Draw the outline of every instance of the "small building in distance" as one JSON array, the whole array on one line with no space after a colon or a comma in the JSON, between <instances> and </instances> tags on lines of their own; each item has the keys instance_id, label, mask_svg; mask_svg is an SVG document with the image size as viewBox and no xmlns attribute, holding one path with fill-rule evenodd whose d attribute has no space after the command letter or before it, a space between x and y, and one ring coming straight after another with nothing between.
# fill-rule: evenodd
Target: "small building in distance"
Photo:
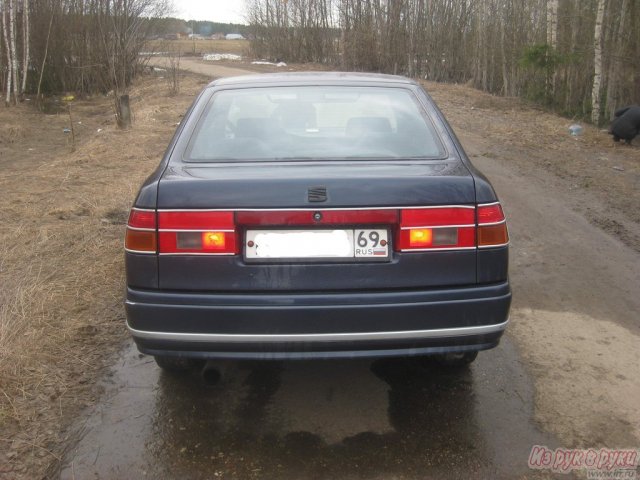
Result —
<instances>
[{"instance_id":1,"label":"small building in distance","mask_svg":"<svg viewBox=\"0 0 640 480\"><path fill-rule=\"evenodd\" d=\"M243 40L245 39L243 35L239 34L237 34L231 33L233 34L228 34L225 36L226 40Z\"/></svg>"},{"instance_id":2,"label":"small building in distance","mask_svg":"<svg viewBox=\"0 0 640 480\"><path fill-rule=\"evenodd\" d=\"M165 34L164 37L165 40L178 40L182 38L185 38L185 35L179 32L177 33L173 33Z\"/></svg>"},{"instance_id":3,"label":"small building in distance","mask_svg":"<svg viewBox=\"0 0 640 480\"><path fill-rule=\"evenodd\" d=\"M225 38L225 34L223 33L215 33L210 36L210 38L214 40L224 40Z\"/></svg>"}]
</instances>

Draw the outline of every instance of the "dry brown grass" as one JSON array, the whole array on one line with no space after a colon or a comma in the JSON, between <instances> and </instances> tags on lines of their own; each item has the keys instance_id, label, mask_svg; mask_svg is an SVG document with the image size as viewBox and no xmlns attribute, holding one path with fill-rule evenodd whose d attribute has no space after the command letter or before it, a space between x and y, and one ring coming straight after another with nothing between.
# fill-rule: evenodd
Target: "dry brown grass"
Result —
<instances>
[{"instance_id":1,"label":"dry brown grass","mask_svg":"<svg viewBox=\"0 0 640 480\"><path fill-rule=\"evenodd\" d=\"M63 429L70 417L92 402L98 393L94 380L125 336L123 301L124 288L122 242L128 211L140 184L157 164L181 116L205 81L191 76L183 80L182 93L168 100L164 80L151 77L141 80L131 93L135 121L133 129L119 132L114 125L111 98L101 98L73 103L72 108L78 144L72 153L62 130L69 124L67 115L46 116L24 105L0 111L0 125L11 125L23 134L15 141L0 143L0 188L4 202L0 214L0 477L10 471L9 478L37 478L50 461L57 461L66 434Z\"/></svg>"},{"instance_id":2,"label":"dry brown grass","mask_svg":"<svg viewBox=\"0 0 640 480\"><path fill-rule=\"evenodd\" d=\"M0 125L0 144L4 143L9 144L14 143L23 139L25 135L23 127L19 125L6 124Z\"/></svg>"},{"instance_id":3,"label":"dry brown grass","mask_svg":"<svg viewBox=\"0 0 640 480\"><path fill-rule=\"evenodd\" d=\"M146 51L178 53L182 55L192 55L201 56L208 53L230 53L240 55L247 55L249 48L249 40L217 40L205 39L199 40L182 39L178 40L157 40L149 41L146 46Z\"/></svg>"}]
</instances>

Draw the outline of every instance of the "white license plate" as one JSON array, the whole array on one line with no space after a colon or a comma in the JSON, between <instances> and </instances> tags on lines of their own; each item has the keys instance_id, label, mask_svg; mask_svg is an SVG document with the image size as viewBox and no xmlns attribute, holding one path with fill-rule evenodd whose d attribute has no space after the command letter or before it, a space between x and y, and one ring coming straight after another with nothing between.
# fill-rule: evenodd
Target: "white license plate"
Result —
<instances>
[{"instance_id":1,"label":"white license plate","mask_svg":"<svg viewBox=\"0 0 640 480\"><path fill-rule=\"evenodd\" d=\"M270 259L350 259L389 260L389 250L388 229L326 229L324 230L247 230L245 238L245 258L249 260Z\"/></svg>"}]
</instances>

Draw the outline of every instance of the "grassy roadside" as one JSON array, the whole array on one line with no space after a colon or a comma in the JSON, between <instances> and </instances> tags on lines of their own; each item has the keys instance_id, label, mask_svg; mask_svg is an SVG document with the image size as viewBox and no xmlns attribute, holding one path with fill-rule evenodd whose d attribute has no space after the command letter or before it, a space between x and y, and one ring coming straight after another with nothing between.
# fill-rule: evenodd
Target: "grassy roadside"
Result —
<instances>
[{"instance_id":1,"label":"grassy roadside","mask_svg":"<svg viewBox=\"0 0 640 480\"><path fill-rule=\"evenodd\" d=\"M140 184L158 162L178 122L196 93L206 81L195 76L183 78L181 94L168 100L166 80L154 77L142 78L131 92L135 122L131 131L118 131L114 125L111 100L103 97L71 104L72 119L77 141L74 152L63 129L70 127L68 114L44 115L27 105L0 111L0 187L5 205L0 213L0 395L0 478L36 478L52 462L58 461L66 441L63 427L83 408L92 404L98 394L95 379L126 335L122 302L124 290L122 240L129 208Z\"/></svg>"}]
</instances>

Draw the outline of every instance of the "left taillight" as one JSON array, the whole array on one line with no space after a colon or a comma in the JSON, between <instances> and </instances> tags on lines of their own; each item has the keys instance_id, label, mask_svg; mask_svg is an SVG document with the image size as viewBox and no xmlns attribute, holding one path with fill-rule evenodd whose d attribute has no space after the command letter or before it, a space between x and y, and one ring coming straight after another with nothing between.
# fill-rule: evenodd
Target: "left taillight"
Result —
<instances>
[{"instance_id":1,"label":"left taillight","mask_svg":"<svg viewBox=\"0 0 640 480\"><path fill-rule=\"evenodd\" d=\"M158 213L159 254L217 255L235 255L238 251L238 245L233 211L166 211Z\"/></svg>"},{"instance_id":2,"label":"left taillight","mask_svg":"<svg viewBox=\"0 0 640 480\"><path fill-rule=\"evenodd\" d=\"M136 253L153 254L157 253L157 228L156 213L154 210L134 208L130 212L126 230L125 243L125 249L129 252Z\"/></svg>"}]
</instances>

